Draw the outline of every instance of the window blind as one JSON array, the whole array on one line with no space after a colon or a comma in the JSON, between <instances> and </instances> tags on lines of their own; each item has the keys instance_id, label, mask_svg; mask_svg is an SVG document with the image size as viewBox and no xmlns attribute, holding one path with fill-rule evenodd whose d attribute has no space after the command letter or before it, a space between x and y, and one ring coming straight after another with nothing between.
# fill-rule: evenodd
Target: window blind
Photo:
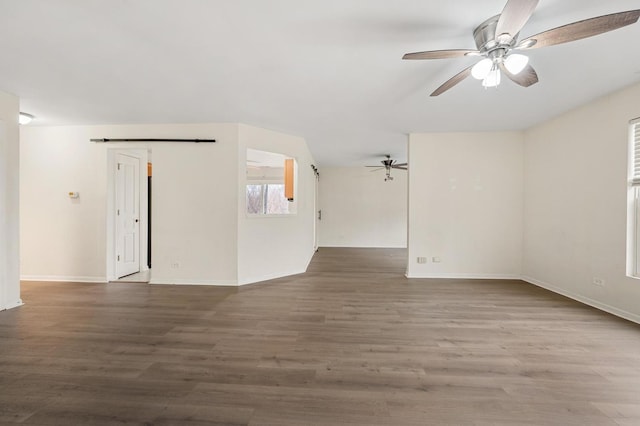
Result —
<instances>
[{"instance_id":1,"label":"window blind","mask_svg":"<svg viewBox=\"0 0 640 426\"><path fill-rule=\"evenodd\" d=\"M633 155L631 177L630 181L632 186L640 186L640 119L636 119L631 122L632 154Z\"/></svg>"}]
</instances>

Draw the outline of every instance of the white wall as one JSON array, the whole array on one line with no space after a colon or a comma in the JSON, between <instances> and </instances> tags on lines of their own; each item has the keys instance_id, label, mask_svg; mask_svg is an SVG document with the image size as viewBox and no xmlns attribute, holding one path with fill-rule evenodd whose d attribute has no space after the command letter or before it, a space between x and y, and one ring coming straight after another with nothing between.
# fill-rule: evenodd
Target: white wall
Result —
<instances>
[{"instance_id":1,"label":"white wall","mask_svg":"<svg viewBox=\"0 0 640 426\"><path fill-rule=\"evenodd\" d=\"M248 126L233 124L203 124L199 125L142 125L34 127L25 128L22 137L22 273L23 279L102 282L107 280L107 168L108 150L129 148L149 150L153 162L152 217L152 259L151 282L167 284L208 284L235 285L304 272L313 254L314 182L311 156L303 139ZM247 147L281 153L297 158L299 168L297 214L280 218L248 218L245 213L245 161ZM89 139L106 138L215 138L216 144L172 143L119 143L95 144ZM67 195L69 191L79 191L80 199L71 201Z\"/></svg>"},{"instance_id":2,"label":"white wall","mask_svg":"<svg viewBox=\"0 0 640 426\"><path fill-rule=\"evenodd\" d=\"M19 134L18 123L19 101L16 97L0 91L0 310L8 309L21 305L20 294L19 269Z\"/></svg>"},{"instance_id":3,"label":"white wall","mask_svg":"<svg viewBox=\"0 0 640 426\"><path fill-rule=\"evenodd\" d=\"M313 255L314 237L313 233L314 213L315 179L311 166L313 160L305 141L301 138L245 125L239 125L238 161L238 220L238 283L245 284L300 273L305 271ZM256 216L249 217L246 213L246 152L247 148L283 154L296 159L298 168L296 185L297 213L292 215L262 217Z\"/></svg>"},{"instance_id":4,"label":"white wall","mask_svg":"<svg viewBox=\"0 0 640 426\"><path fill-rule=\"evenodd\" d=\"M152 283L233 284L237 282L236 241L237 215L237 124L204 124L200 125L156 125L24 127L21 136L21 207L22 229L21 272L24 279L79 281L106 281L107 149L143 148L151 151L153 160L152 257ZM170 143L126 144L95 144L89 138L216 138L216 144ZM80 199L73 201L67 196L68 191L80 191Z\"/></svg>"},{"instance_id":5,"label":"white wall","mask_svg":"<svg viewBox=\"0 0 640 426\"><path fill-rule=\"evenodd\" d=\"M23 278L99 281L105 281L106 183L106 152L104 147L89 142L91 132L85 127L49 127L23 126L21 133L21 192L21 273ZM67 195L69 191L79 191L80 198L72 201Z\"/></svg>"},{"instance_id":6,"label":"white wall","mask_svg":"<svg viewBox=\"0 0 640 426\"><path fill-rule=\"evenodd\" d=\"M319 246L330 247L380 247L403 248L407 247L407 172L402 170L392 170L393 181L384 182L385 170L376 171L363 167L344 167L342 168L322 168L319 183L319 205L322 210L322 219L319 223Z\"/></svg>"},{"instance_id":7,"label":"white wall","mask_svg":"<svg viewBox=\"0 0 640 426\"><path fill-rule=\"evenodd\" d=\"M524 274L529 281L622 316L640 322L640 281L625 276L626 244L628 121L640 116L640 85L636 85L605 97L531 129L525 133L525 195ZM605 281L604 287L592 285L594 277Z\"/></svg>"},{"instance_id":8,"label":"white wall","mask_svg":"<svg viewBox=\"0 0 640 426\"><path fill-rule=\"evenodd\" d=\"M409 142L409 220L408 265L407 275L414 278L431 277L516 278L520 276L522 266L523 170L523 137L521 133L491 133L411 134ZM416 257L427 257L427 263L418 265ZM433 257L441 259L439 263L433 261Z\"/></svg>"}]
</instances>

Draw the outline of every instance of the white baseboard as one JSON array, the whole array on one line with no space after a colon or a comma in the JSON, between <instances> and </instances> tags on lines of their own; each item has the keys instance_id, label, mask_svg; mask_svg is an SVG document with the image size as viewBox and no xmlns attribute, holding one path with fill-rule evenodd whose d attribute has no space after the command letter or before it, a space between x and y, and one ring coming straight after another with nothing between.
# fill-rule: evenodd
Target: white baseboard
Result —
<instances>
[{"instance_id":1,"label":"white baseboard","mask_svg":"<svg viewBox=\"0 0 640 426\"><path fill-rule=\"evenodd\" d=\"M21 299L19 299L15 302L10 303L5 306L0 307L0 311L11 309L24 305L24 304Z\"/></svg>"},{"instance_id":2,"label":"white baseboard","mask_svg":"<svg viewBox=\"0 0 640 426\"><path fill-rule=\"evenodd\" d=\"M240 281L238 285L243 285L254 284L260 282L283 278L290 276L302 274L306 272L306 268L303 270L286 272L282 273L266 274L261 276L257 276L246 278Z\"/></svg>"},{"instance_id":3,"label":"white baseboard","mask_svg":"<svg viewBox=\"0 0 640 426\"><path fill-rule=\"evenodd\" d=\"M148 284L161 285L186 285L209 286L230 286L237 287L238 283L234 281L228 280L217 281L209 280L178 279L174 279L152 278Z\"/></svg>"},{"instance_id":4,"label":"white baseboard","mask_svg":"<svg viewBox=\"0 0 640 426\"><path fill-rule=\"evenodd\" d=\"M319 248L364 248L385 249L407 249L407 244L401 245L364 245L342 244L337 244L325 244L319 245L318 249Z\"/></svg>"},{"instance_id":5,"label":"white baseboard","mask_svg":"<svg viewBox=\"0 0 640 426\"><path fill-rule=\"evenodd\" d=\"M514 274L496 274L474 273L418 273L420 274L412 273L407 273L404 275L408 278L430 279L483 279L506 280L521 280L521 276Z\"/></svg>"},{"instance_id":6,"label":"white baseboard","mask_svg":"<svg viewBox=\"0 0 640 426\"><path fill-rule=\"evenodd\" d=\"M61 282L86 283L108 283L106 277L75 276L62 276L40 275L22 275L20 278L21 281L38 281Z\"/></svg>"},{"instance_id":7,"label":"white baseboard","mask_svg":"<svg viewBox=\"0 0 640 426\"><path fill-rule=\"evenodd\" d=\"M584 296L567 291L548 283L526 276L522 276L521 280L577 301L611 314L636 323L640 324L640 316L614 307L597 301Z\"/></svg>"},{"instance_id":8,"label":"white baseboard","mask_svg":"<svg viewBox=\"0 0 640 426\"><path fill-rule=\"evenodd\" d=\"M320 247L315 247L317 248L311 249L313 250L309 253L305 268L305 272L306 272L314 257L319 248Z\"/></svg>"}]
</instances>

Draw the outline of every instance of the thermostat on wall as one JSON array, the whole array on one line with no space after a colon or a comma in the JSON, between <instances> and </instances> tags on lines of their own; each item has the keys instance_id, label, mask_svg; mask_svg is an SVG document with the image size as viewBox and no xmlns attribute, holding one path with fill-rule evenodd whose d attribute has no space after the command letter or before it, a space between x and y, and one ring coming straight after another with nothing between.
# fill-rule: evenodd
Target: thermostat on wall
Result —
<instances>
[{"instance_id":1,"label":"thermostat on wall","mask_svg":"<svg viewBox=\"0 0 640 426\"><path fill-rule=\"evenodd\" d=\"M69 192L68 194L69 198L75 199L79 198L79 192Z\"/></svg>"}]
</instances>

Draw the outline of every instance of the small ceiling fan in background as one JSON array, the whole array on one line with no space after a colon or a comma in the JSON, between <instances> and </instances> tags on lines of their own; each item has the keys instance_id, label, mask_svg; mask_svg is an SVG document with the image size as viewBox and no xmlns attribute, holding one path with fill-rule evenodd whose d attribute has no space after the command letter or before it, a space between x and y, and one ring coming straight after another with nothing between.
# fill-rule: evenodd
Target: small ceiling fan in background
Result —
<instances>
[{"instance_id":1,"label":"small ceiling fan in background","mask_svg":"<svg viewBox=\"0 0 640 426\"><path fill-rule=\"evenodd\" d=\"M397 160L392 160L390 155L386 154L384 160L381 160L382 166L365 166L368 167L373 167L377 169L371 171L375 171L385 169L385 177L384 181L391 181L394 179L391 175L391 169L408 170L408 163L397 163Z\"/></svg>"},{"instance_id":2,"label":"small ceiling fan in background","mask_svg":"<svg viewBox=\"0 0 640 426\"><path fill-rule=\"evenodd\" d=\"M484 87L494 87L500 85L501 73L520 86L528 87L538 82L538 75L529 63L527 56L513 52L561 44L586 38L634 24L640 16L640 10L633 10L596 17L572 23L542 32L518 41L519 33L534 12L539 0L508 0L501 14L492 17L481 24L474 30L473 35L477 50L463 49L440 50L410 53L404 54L403 59L414 60L446 59L467 56L485 57L472 66L465 69L448 80L434 91L430 96L437 96L452 88L470 75L481 81Z\"/></svg>"}]
</instances>

